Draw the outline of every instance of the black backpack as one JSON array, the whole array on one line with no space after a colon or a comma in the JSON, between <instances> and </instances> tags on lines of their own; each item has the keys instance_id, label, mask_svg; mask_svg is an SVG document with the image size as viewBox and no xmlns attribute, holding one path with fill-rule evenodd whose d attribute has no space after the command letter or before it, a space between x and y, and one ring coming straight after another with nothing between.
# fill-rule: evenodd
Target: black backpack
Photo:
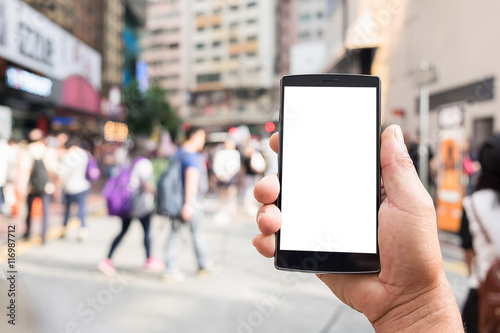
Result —
<instances>
[{"instance_id":1,"label":"black backpack","mask_svg":"<svg viewBox=\"0 0 500 333\"><path fill-rule=\"evenodd\" d=\"M49 180L49 176L44 164L41 159L34 159L33 165L30 176L29 182L31 189L31 193L44 193L45 187Z\"/></svg>"},{"instance_id":2,"label":"black backpack","mask_svg":"<svg viewBox=\"0 0 500 333\"><path fill-rule=\"evenodd\" d=\"M168 168L161 176L158 183L156 200L157 206L157 214L167 215L171 218L179 218L181 214L184 203L184 194L183 177L181 159L182 152L173 158Z\"/></svg>"}]
</instances>

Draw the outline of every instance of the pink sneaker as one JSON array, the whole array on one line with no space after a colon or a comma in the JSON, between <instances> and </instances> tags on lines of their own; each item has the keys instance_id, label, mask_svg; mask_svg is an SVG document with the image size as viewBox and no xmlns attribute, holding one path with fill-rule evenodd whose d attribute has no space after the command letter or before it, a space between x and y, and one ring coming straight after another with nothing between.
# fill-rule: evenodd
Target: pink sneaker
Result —
<instances>
[{"instance_id":1,"label":"pink sneaker","mask_svg":"<svg viewBox=\"0 0 500 333\"><path fill-rule=\"evenodd\" d=\"M155 271L163 271L165 268L165 263L153 257L149 257L146 262L145 267L146 270Z\"/></svg>"},{"instance_id":2,"label":"pink sneaker","mask_svg":"<svg viewBox=\"0 0 500 333\"><path fill-rule=\"evenodd\" d=\"M116 274L116 270L111 260L112 259L107 258L99 263L98 265L98 269L103 273L106 275L111 276Z\"/></svg>"}]
</instances>

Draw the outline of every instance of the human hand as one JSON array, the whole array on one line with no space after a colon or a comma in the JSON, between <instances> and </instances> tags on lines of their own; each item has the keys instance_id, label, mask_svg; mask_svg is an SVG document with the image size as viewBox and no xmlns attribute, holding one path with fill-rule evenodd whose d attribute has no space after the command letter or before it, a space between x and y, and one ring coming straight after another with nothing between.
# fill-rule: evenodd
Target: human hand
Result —
<instances>
[{"instance_id":1,"label":"human hand","mask_svg":"<svg viewBox=\"0 0 500 333\"><path fill-rule=\"evenodd\" d=\"M188 221L190 221L194 214L194 208L193 206L184 204L182 208L181 215L181 220L185 222Z\"/></svg>"},{"instance_id":2,"label":"human hand","mask_svg":"<svg viewBox=\"0 0 500 333\"><path fill-rule=\"evenodd\" d=\"M318 274L319 278L347 305L365 314L377 332L463 332L462 322L456 301L444 273L441 254L437 235L436 216L432 200L420 181L407 151L400 127L394 125L387 128L381 136L381 163L382 177L386 196L379 210L379 225L378 234L381 269L380 274ZM261 234L254 238L253 244L263 256L272 257L275 251L275 234L281 226L281 213L274 203L278 196L280 188L278 178L274 175L263 178L256 186L254 192L255 198L264 205L257 212L257 221ZM275 152L278 147L278 134L271 136L270 145Z\"/></svg>"}]
</instances>

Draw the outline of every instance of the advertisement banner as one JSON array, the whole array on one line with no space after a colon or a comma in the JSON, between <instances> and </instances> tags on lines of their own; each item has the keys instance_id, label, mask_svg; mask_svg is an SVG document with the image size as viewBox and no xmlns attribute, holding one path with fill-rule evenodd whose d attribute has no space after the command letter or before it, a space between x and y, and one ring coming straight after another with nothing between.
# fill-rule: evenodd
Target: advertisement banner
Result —
<instances>
[{"instance_id":1,"label":"advertisement banner","mask_svg":"<svg viewBox=\"0 0 500 333\"><path fill-rule=\"evenodd\" d=\"M0 0L0 56L46 76L62 81L73 76L80 76L89 82L95 90L99 91L101 84L101 57L98 52L70 34L21 1L17 0Z\"/></svg>"}]
</instances>

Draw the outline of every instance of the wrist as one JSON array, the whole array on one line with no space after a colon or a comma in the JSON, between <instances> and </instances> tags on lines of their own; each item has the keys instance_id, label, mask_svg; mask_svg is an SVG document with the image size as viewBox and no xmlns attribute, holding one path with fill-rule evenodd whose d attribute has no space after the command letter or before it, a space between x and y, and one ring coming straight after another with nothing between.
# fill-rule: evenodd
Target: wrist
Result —
<instances>
[{"instance_id":1,"label":"wrist","mask_svg":"<svg viewBox=\"0 0 500 333\"><path fill-rule=\"evenodd\" d=\"M460 312L456 300L450 286L443 272L440 283L435 287L424 293L411 298L411 300L393 308L384 315L373 322L372 325L377 333L394 332L404 332L408 333L419 332L438 332L442 333L451 332L464 332Z\"/></svg>"}]
</instances>

